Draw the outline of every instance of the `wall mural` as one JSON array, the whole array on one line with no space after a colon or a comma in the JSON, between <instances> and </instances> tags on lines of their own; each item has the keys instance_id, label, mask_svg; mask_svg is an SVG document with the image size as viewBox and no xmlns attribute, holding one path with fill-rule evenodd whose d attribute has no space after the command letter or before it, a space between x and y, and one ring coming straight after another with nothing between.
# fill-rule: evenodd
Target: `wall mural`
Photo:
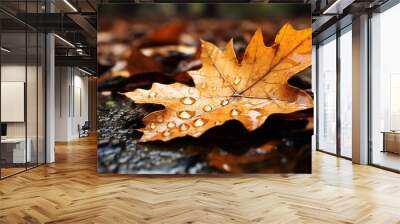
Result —
<instances>
[{"instance_id":1,"label":"wall mural","mask_svg":"<svg viewBox=\"0 0 400 224\"><path fill-rule=\"evenodd\" d=\"M312 38L310 9L308 5L290 4L169 4L163 3L126 5L108 4L99 6L98 23L98 171L125 174L216 174L239 173L311 173L311 138L313 131L313 96L311 92L311 64Z\"/></svg>"}]
</instances>

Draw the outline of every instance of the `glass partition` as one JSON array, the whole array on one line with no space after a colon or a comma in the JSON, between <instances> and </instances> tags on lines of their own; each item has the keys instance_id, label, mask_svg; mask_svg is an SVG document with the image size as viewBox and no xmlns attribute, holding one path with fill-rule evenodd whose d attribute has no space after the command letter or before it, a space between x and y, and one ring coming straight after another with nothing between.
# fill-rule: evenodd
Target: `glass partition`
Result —
<instances>
[{"instance_id":1,"label":"glass partition","mask_svg":"<svg viewBox=\"0 0 400 224\"><path fill-rule=\"evenodd\" d=\"M45 163L45 71L45 35L38 30L10 16L0 12L0 45L1 49L0 66L0 88L1 92L0 103L1 138L0 151L0 177L1 179L37 166L37 165ZM11 5L23 17L23 12L36 13L43 9L38 5L43 5L43 1L30 1L27 6L27 1L21 1L16 4ZM6 5L2 1L0 7Z\"/></svg>"},{"instance_id":2,"label":"glass partition","mask_svg":"<svg viewBox=\"0 0 400 224\"><path fill-rule=\"evenodd\" d=\"M37 154L38 146L38 141L37 137L38 131L38 106L38 67L37 65L38 61L38 51L37 47L38 43L38 36L36 32L30 31L27 34L27 51L28 55L27 68L27 96L26 101L27 107L26 106L27 119L27 139L28 145L27 149L32 152L30 154L30 159L27 164L28 168L33 167L37 165L37 161L38 153Z\"/></svg>"},{"instance_id":3,"label":"glass partition","mask_svg":"<svg viewBox=\"0 0 400 224\"><path fill-rule=\"evenodd\" d=\"M2 54L1 61L1 112L2 134L1 145L2 167L2 178L26 170L26 163L31 161L30 141L27 144L26 105L26 94L27 84L26 86L27 71L26 60L27 62L26 32L2 32L1 37Z\"/></svg>"},{"instance_id":4,"label":"glass partition","mask_svg":"<svg viewBox=\"0 0 400 224\"><path fill-rule=\"evenodd\" d=\"M38 165L44 164L46 160L45 141L45 123L46 125L45 116L45 102L46 96L45 97L46 90L45 92L46 87L45 80L46 82L45 75L45 64L46 56L45 47L46 41L44 33L38 33L38 56L37 73L38 71L37 78L37 159Z\"/></svg>"},{"instance_id":5,"label":"glass partition","mask_svg":"<svg viewBox=\"0 0 400 224\"><path fill-rule=\"evenodd\" d=\"M337 94L336 87L336 75L337 77L336 68L336 36L334 35L319 45L318 50L318 72L318 97L318 108L318 142L317 149L331 153L336 153L336 98Z\"/></svg>"},{"instance_id":6,"label":"glass partition","mask_svg":"<svg viewBox=\"0 0 400 224\"><path fill-rule=\"evenodd\" d=\"M371 83L370 114L371 126L370 124L371 150L371 162L376 165L400 171L400 101L398 97L400 94L400 71L398 55L400 51L399 36L399 30L393 27L398 27L398 21L400 21L400 5L397 5L384 12L373 16L371 20L372 37L371 50L372 67L370 83Z\"/></svg>"}]
</instances>

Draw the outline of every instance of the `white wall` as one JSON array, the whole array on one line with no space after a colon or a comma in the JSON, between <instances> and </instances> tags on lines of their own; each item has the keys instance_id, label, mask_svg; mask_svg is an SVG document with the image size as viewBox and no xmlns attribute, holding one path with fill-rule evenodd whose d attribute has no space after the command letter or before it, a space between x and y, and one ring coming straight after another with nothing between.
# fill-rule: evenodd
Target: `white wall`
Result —
<instances>
[{"instance_id":1,"label":"white wall","mask_svg":"<svg viewBox=\"0 0 400 224\"><path fill-rule=\"evenodd\" d=\"M70 78L69 73L69 68L65 67L56 67L55 70L55 141L67 141L68 139L69 127L68 123L69 111L69 103L68 105L69 97L68 95L69 91Z\"/></svg>"},{"instance_id":2,"label":"white wall","mask_svg":"<svg viewBox=\"0 0 400 224\"><path fill-rule=\"evenodd\" d=\"M88 121L88 78L84 76L84 74L75 68L69 67L56 67L56 76L55 107L55 141L68 141L79 138L78 125L83 125L85 121Z\"/></svg>"},{"instance_id":3,"label":"white wall","mask_svg":"<svg viewBox=\"0 0 400 224\"><path fill-rule=\"evenodd\" d=\"M25 67L25 64L22 65L18 64L5 64L1 66L1 81L5 81L5 82L9 81L26 82L25 78L26 74L26 68L29 75L34 71L36 74L36 67L32 66ZM8 137L25 137L25 122L7 122L7 133ZM36 89L32 89L28 88L27 98L36 97ZM32 114L28 114L28 121L32 121L34 119L30 115ZM27 99L28 104L33 101L32 99ZM36 81L32 84L30 79L30 85L36 85ZM7 108L1 108L1 110L7 110ZM29 90L35 91L31 93ZM28 125L28 127L32 127L32 125ZM36 103L34 106L36 107ZM36 113L34 116L36 117Z\"/></svg>"}]
</instances>

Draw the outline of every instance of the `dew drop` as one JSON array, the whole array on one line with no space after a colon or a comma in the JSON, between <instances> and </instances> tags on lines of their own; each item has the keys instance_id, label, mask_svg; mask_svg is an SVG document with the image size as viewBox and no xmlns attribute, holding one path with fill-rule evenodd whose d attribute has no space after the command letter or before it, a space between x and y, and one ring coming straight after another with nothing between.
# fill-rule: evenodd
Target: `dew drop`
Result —
<instances>
[{"instance_id":1,"label":"dew drop","mask_svg":"<svg viewBox=\"0 0 400 224\"><path fill-rule=\"evenodd\" d=\"M171 135L172 134L168 131L164 131L163 133L164 134L162 135L166 137Z\"/></svg>"},{"instance_id":2,"label":"dew drop","mask_svg":"<svg viewBox=\"0 0 400 224\"><path fill-rule=\"evenodd\" d=\"M217 121L216 120L215 125L220 125L223 124L219 121Z\"/></svg>"},{"instance_id":3,"label":"dew drop","mask_svg":"<svg viewBox=\"0 0 400 224\"><path fill-rule=\"evenodd\" d=\"M148 97L152 98L156 97L157 94L154 92L150 92L148 96Z\"/></svg>"},{"instance_id":4,"label":"dew drop","mask_svg":"<svg viewBox=\"0 0 400 224\"><path fill-rule=\"evenodd\" d=\"M205 82L203 82L200 87L203 89L205 89L207 85Z\"/></svg>"},{"instance_id":5,"label":"dew drop","mask_svg":"<svg viewBox=\"0 0 400 224\"><path fill-rule=\"evenodd\" d=\"M155 123L151 123L150 126L151 129L155 129L156 127Z\"/></svg>"},{"instance_id":6,"label":"dew drop","mask_svg":"<svg viewBox=\"0 0 400 224\"><path fill-rule=\"evenodd\" d=\"M188 125L184 123L180 125L179 128L180 131L185 131L189 129L189 125Z\"/></svg>"},{"instance_id":7,"label":"dew drop","mask_svg":"<svg viewBox=\"0 0 400 224\"><path fill-rule=\"evenodd\" d=\"M225 163L223 165L223 169L227 171L230 171L231 170L229 165Z\"/></svg>"},{"instance_id":8,"label":"dew drop","mask_svg":"<svg viewBox=\"0 0 400 224\"><path fill-rule=\"evenodd\" d=\"M224 106L228 105L229 104L229 100L227 99L225 99L221 101L221 105Z\"/></svg>"},{"instance_id":9,"label":"dew drop","mask_svg":"<svg viewBox=\"0 0 400 224\"><path fill-rule=\"evenodd\" d=\"M206 105L203 107L203 111L208 112L212 110L212 107L210 105Z\"/></svg>"},{"instance_id":10,"label":"dew drop","mask_svg":"<svg viewBox=\"0 0 400 224\"><path fill-rule=\"evenodd\" d=\"M239 115L240 111L236 109L232 109L230 113L232 115L230 116L235 116Z\"/></svg>"},{"instance_id":11,"label":"dew drop","mask_svg":"<svg viewBox=\"0 0 400 224\"><path fill-rule=\"evenodd\" d=\"M157 122L161 123L162 122L164 121L162 116L160 115L158 116L157 117Z\"/></svg>"},{"instance_id":12,"label":"dew drop","mask_svg":"<svg viewBox=\"0 0 400 224\"><path fill-rule=\"evenodd\" d=\"M207 122L203 119L199 118L195 120L193 124L195 127L200 127L205 125L206 123Z\"/></svg>"},{"instance_id":13,"label":"dew drop","mask_svg":"<svg viewBox=\"0 0 400 224\"><path fill-rule=\"evenodd\" d=\"M180 100L183 104L187 105L191 105L195 103L197 101L192 97L184 97Z\"/></svg>"},{"instance_id":14,"label":"dew drop","mask_svg":"<svg viewBox=\"0 0 400 224\"><path fill-rule=\"evenodd\" d=\"M189 119L194 116L194 112L190 111L182 111L178 112L178 117L182 119Z\"/></svg>"},{"instance_id":15,"label":"dew drop","mask_svg":"<svg viewBox=\"0 0 400 224\"><path fill-rule=\"evenodd\" d=\"M240 83L241 79L240 77L236 77L234 80L234 84L237 85Z\"/></svg>"},{"instance_id":16,"label":"dew drop","mask_svg":"<svg viewBox=\"0 0 400 224\"><path fill-rule=\"evenodd\" d=\"M189 94L194 94L195 92L196 91L192 88L191 88L188 90Z\"/></svg>"},{"instance_id":17,"label":"dew drop","mask_svg":"<svg viewBox=\"0 0 400 224\"><path fill-rule=\"evenodd\" d=\"M174 122L168 122L167 125L168 128L174 128L176 126Z\"/></svg>"}]
</instances>

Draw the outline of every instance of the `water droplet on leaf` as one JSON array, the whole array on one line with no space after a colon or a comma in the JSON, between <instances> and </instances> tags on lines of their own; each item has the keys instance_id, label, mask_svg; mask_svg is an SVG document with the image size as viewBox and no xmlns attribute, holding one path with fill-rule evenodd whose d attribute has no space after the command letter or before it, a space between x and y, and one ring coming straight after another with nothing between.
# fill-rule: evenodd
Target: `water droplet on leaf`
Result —
<instances>
[{"instance_id":1,"label":"water droplet on leaf","mask_svg":"<svg viewBox=\"0 0 400 224\"><path fill-rule=\"evenodd\" d=\"M234 84L237 85L240 83L241 79L240 77L236 77L234 80Z\"/></svg>"},{"instance_id":2,"label":"water droplet on leaf","mask_svg":"<svg viewBox=\"0 0 400 224\"><path fill-rule=\"evenodd\" d=\"M178 117L182 119L189 119L194 116L194 112L190 111L182 111L178 112Z\"/></svg>"},{"instance_id":3,"label":"water droplet on leaf","mask_svg":"<svg viewBox=\"0 0 400 224\"><path fill-rule=\"evenodd\" d=\"M206 105L203 107L203 111L208 112L212 110L212 107L210 105Z\"/></svg>"},{"instance_id":4,"label":"water droplet on leaf","mask_svg":"<svg viewBox=\"0 0 400 224\"><path fill-rule=\"evenodd\" d=\"M188 125L184 123L180 125L179 128L180 131L185 131L189 129L189 125Z\"/></svg>"},{"instance_id":5,"label":"water droplet on leaf","mask_svg":"<svg viewBox=\"0 0 400 224\"><path fill-rule=\"evenodd\" d=\"M181 102L186 105L191 105L195 103L197 101L192 97L183 97L182 99L181 97Z\"/></svg>"},{"instance_id":6,"label":"water droplet on leaf","mask_svg":"<svg viewBox=\"0 0 400 224\"><path fill-rule=\"evenodd\" d=\"M206 120L202 119L203 118L199 118L195 120L193 124L195 127L199 127L203 126L207 123Z\"/></svg>"},{"instance_id":7,"label":"water droplet on leaf","mask_svg":"<svg viewBox=\"0 0 400 224\"><path fill-rule=\"evenodd\" d=\"M224 106L228 105L229 104L229 100L227 99L225 99L221 101L221 105Z\"/></svg>"},{"instance_id":8,"label":"water droplet on leaf","mask_svg":"<svg viewBox=\"0 0 400 224\"><path fill-rule=\"evenodd\" d=\"M239 115L240 111L236 109L232 109L231 112L231 116L235 116Z\"/></svg>"},{"instance_id":9,"label":"water droplet on leaf","mask_svg":"<svg viewBox=\"0 0 400 224\"><path fill-rule=\"evenodd\" d=\"M163 133L164 134L162 135L166 137L171 135L172 134L168 131L164 131Z\"/></svg>"},{"instance_id":10,"label":"water droplet on leaf","mask_svg":"<svg viewBox=\"0 0 400 224\"><path fill-rule=\"evenodd\" d=\"M173 122L168 122L167 125L168 128L174 128L175 127L175 123Z\"/></svg>"},{"instance_id":11,"label":"water droplet on leaf","mask_svg":"<svg viewBox=\"0 0 400 224\"><path fill-rule=\"evenodd\" d=\"M156 127L155 123L151 123L150 126L151 129L155 129Z\"/></svg>"}]
</instances>

